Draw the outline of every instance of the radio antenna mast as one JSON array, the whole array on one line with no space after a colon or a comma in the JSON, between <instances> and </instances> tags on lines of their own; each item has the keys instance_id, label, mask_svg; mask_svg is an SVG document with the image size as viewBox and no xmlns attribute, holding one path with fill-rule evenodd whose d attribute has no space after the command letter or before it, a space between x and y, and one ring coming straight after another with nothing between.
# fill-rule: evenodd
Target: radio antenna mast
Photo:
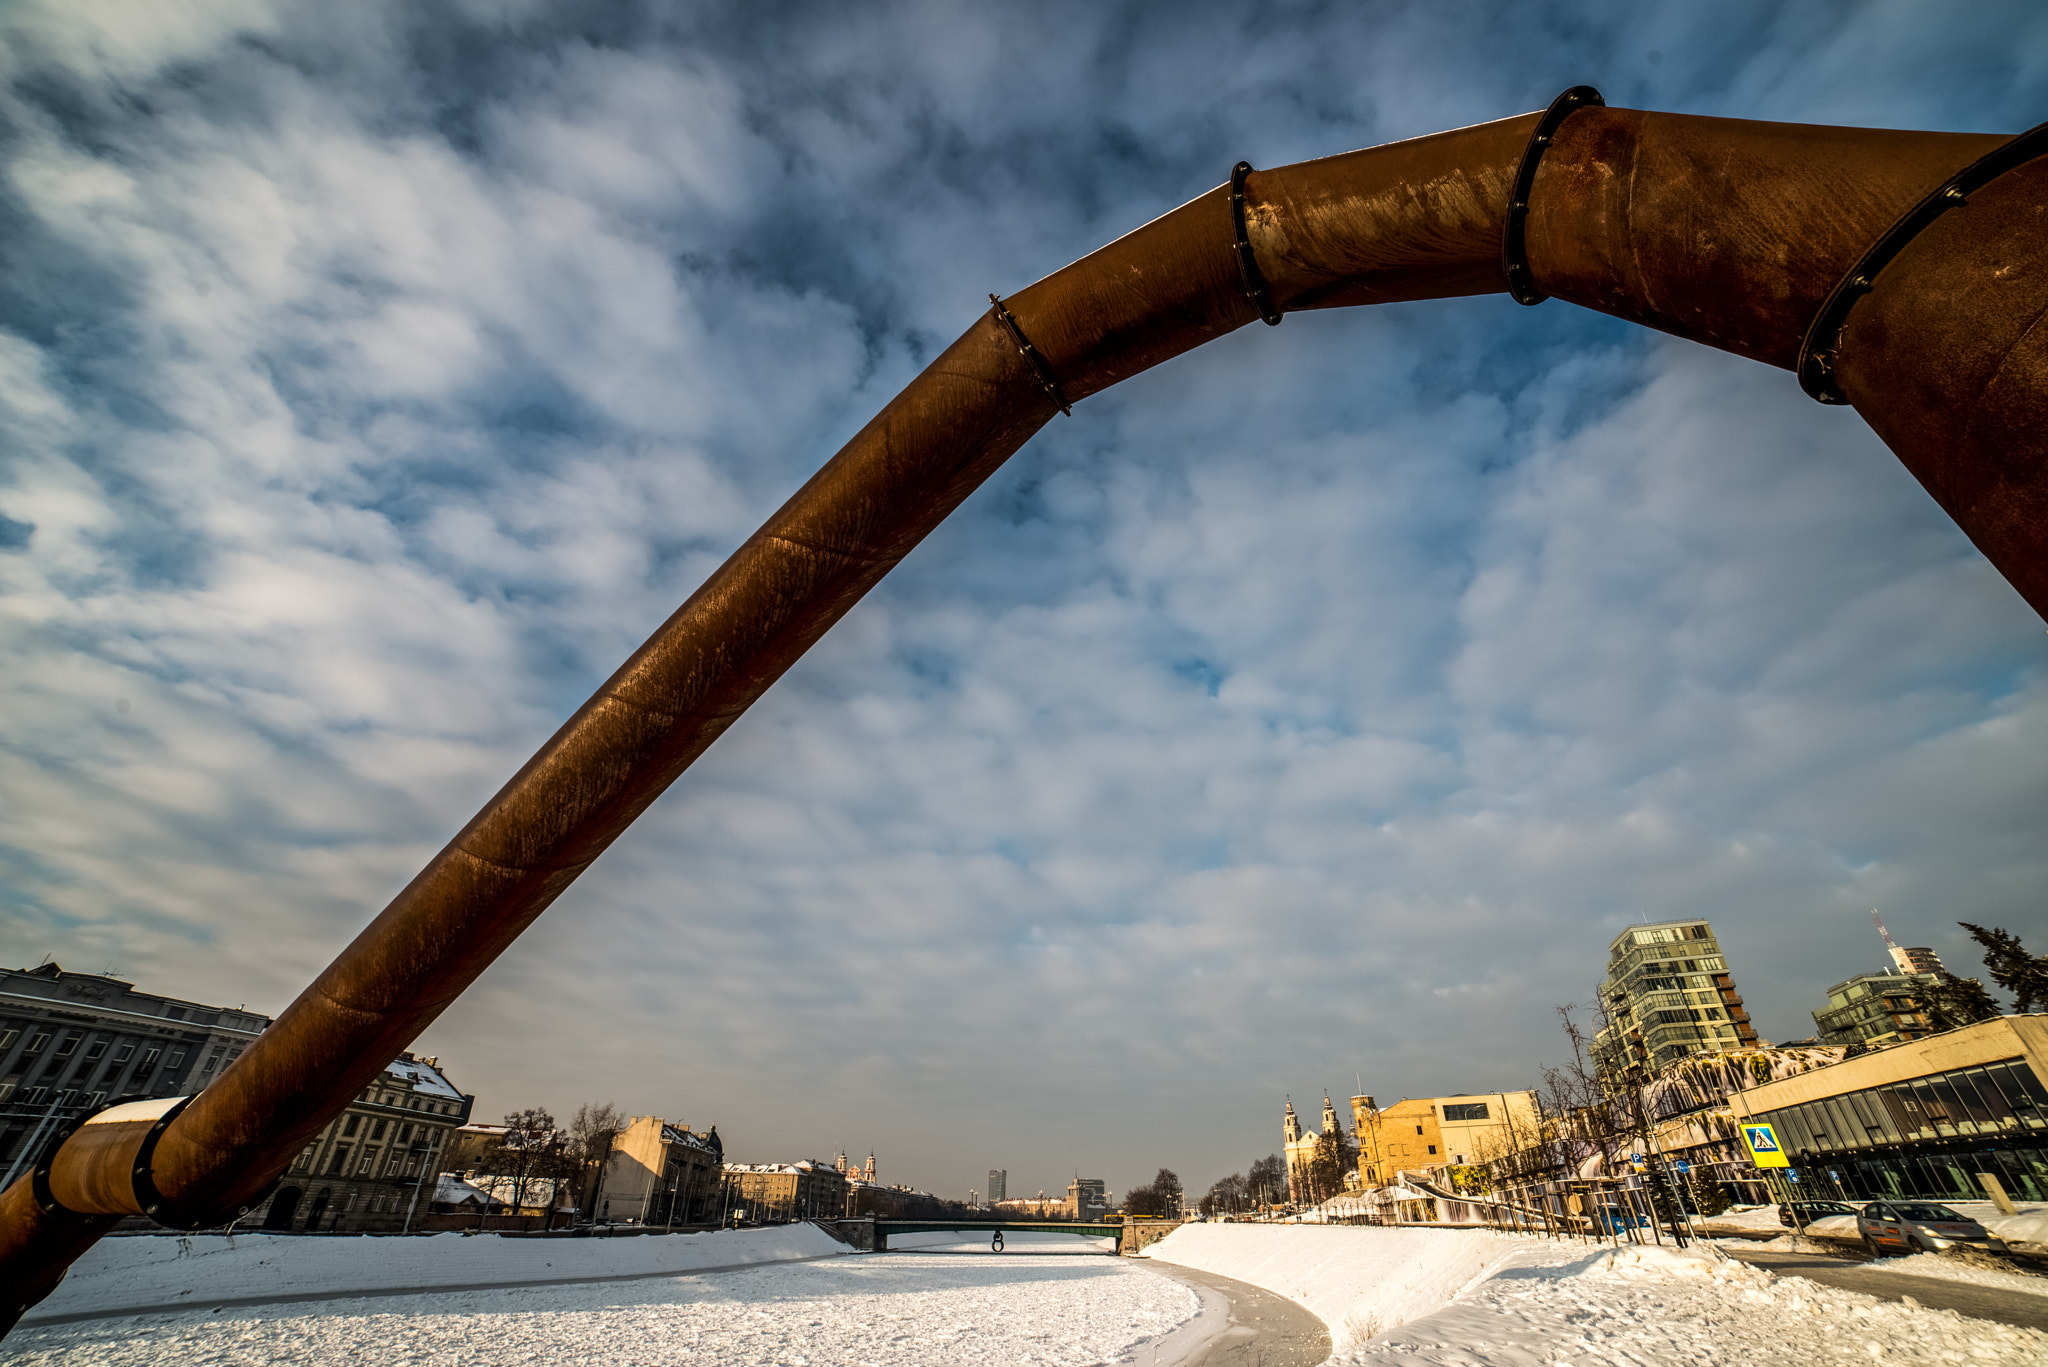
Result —
<instances>
[{"instance_id":1,"label":"radio antenna mast","mask_svg":"<svg viewBox=\"0 0 2048 1367\"><path fill-rule=\"evenodd\" d=\"M1898 947L1889 934L1876 908L1870 913L1897 969L1903 973L1912 971L1905 951Z\"/></svg>"}]
</instances>

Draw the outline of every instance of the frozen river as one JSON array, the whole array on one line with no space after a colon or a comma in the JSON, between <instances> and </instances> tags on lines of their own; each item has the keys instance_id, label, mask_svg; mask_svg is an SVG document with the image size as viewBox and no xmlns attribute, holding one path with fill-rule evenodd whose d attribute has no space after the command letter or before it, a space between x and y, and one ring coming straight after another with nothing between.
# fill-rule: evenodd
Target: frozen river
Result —
<instances>
[{"instance_id":1,"label":"frozen river","mask_svg":"<svg viewBox=\"0 0 2048 1367\"><path fill-rule=\"evenodd\" d=\"M214 1308L203 1301L190 1309L18 1328L5 1345L9 1361L29 1364L112 1364L443 1363L768 1364L1054 1364L1079 1366L1116 1360L1135 1345L1165 1336L1195 1313L1198 1299L1187 1287L1127 1259L1059 1255L1013 1242L1009 1254L921 1252L768 1264L736 1271L630 1276L619 1280ZM564 1265L601 1241L565 1241L543 1246ZM346 1240L337 1251L401 1250L400 1241ZM248 1286L215 1274L208 1288L219 1301ZM305 1249L305 1241L279 1241L282 1256ZM656 1240L610 1241L650 1248Z\"/></svg>"}]
</instances>

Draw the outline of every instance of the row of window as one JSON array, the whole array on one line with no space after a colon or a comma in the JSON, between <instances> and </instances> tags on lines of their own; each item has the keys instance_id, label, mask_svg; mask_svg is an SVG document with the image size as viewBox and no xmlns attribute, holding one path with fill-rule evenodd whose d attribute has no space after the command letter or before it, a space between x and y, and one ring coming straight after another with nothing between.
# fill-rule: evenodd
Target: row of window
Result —
<instances>
[{"instance_id":1,"label":"row of window","mask_svg":"<svg viewBox=\"0 0 2048 1367\"><path fill-rule=\"evenodd\" d=\"M31 1033L15 1060L10 1077L0 1083L0 1101L22 1106L48 1104L75 1105L82 1095L89 1105L100 1105L124 1073L130 1076L130 1088L145 1085L153 1076L167 1079L185 1065L190 1046L163 1044L116 1035L96 1035L88 1031L28 1027ZM201 1066L199 1077L208 1080L221 1066L239 1055L241 1047L216 1046ZM0 1055L4 1055L22 1035L23 1027L0 1028Z\"/></svg>"},{"instance_id":2,"label":"row of window","mask_svg":"<svg viewBox=\"0 0 2048 1367\"><path fill-rule=\"evenodd\" d=\"M1763 1114L1757 1118L1776 1125L1781 1144L1793 1151L1827 1152L1940 1137L2007 1134L2015 1128L2048 1128L2048 1089L2022 1059L1945 1073L1846 1094Z\"/></svg>"}]
</instances>

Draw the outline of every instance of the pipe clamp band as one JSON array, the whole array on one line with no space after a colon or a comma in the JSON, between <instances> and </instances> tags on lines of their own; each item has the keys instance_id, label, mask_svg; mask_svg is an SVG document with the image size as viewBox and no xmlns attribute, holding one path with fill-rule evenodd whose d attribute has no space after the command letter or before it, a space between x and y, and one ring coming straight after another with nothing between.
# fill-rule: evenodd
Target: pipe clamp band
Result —
<instances>
[{"instance_id":1,"label":"pipe clamp band","mask_svg":"<svg viewBox=\"0 0 2048 1367\"><path fill-rule=\"evenodd\" d=\"M2048 152L2048 123L2043 123L2009 140L1951 176L1894 223L1864 254L1834 287L1812 319L1801 342L1796 369L1802 390L1822 404L1845 405L1850 402L1835 379L1841 333L1855 304L1874 288L1879 273L1920 233L1950 209L1965 206L1969 196L1997 178Z\"/></svg>"},{"instance_id":2,"label":"pipe clamp band","mask_svg":"<svg viewBox=\"0 0 2048 1367\"><path fill-rule=\"evenodd\" d=\"M997 320L1009 334L1047 395L1063 414L1071 416L1071 407L1049 365L1028 339L1015 319L996 294L990 293L989 297Z\"/></svg>"},{"instance_id":3,"label":"pipe clamp band","mask_svg":"<svg viewBox=\"0 0 2048 1367\"><path fill-rule=\"evenodd\" d=\"M1575 86L1558 95L1541 117L1521 158L1513 183L1503 235L1501 261L1509 292L1519 304L1534 306L1550 297L1533 286L1527 262L1525 232L1531 191L1538 166L1560 126L1573 113L1586 106L1604 107L1604 97L1592 86Z\"/></svg>"},{"instance_id":4,"label":"pipe clamp band","mask_svg":"<svg viewBox=\"0 0 2048 1367\"><path fill-rule=\"evenodd\" d=\"M1268 326L1278 326L1283 315L1272 299L1269 288L1257 264L1248 233L1244 193L1246 178L1254 169L1248 162L1240 161L1233 167L1230 198L1234 235L1234 245L1246 298L1252 302Z\"/></svg>"}]
</instances>

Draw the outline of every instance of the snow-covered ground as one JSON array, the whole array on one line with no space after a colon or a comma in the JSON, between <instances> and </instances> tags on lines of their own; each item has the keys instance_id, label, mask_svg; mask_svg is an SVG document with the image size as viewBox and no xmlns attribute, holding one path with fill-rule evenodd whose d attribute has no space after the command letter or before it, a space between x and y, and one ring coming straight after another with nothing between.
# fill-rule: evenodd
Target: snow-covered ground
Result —
<instances>
[{"instance_id":1,"label":"snow-covered ground","mask_svg":"<svg viewBox=\"0 0 2048 1367\"><path fill-rule=\"evenodd\" d=\"M1997 1364L2001 1367L2048 1362L2048 1335L1834 1289L1720 1259L1712 1248L1678 1251L1653 1247L1596 1254L1564 1243L1520 1249L1505 1266L1443 1310L1340 1352L1330 1362L1355 1367L1531 1367L1562 1362L1578 1367L1673 1367L1720 1363L1733 1367L1844 1367L1851 1363Z\"/></svg>"},{"instance_id":2,"label":"snow-covered ground","mask_svg":"<svg viewBox=\"0 0 2048 1367\"><path fill-rule=\"evenodd\" d=\"M1463 1288L1529 1241L1484 1230L1318 1225L1201 1223L1184 1225L1146 1250L1145 1257L1214 1273L1264 1288L1302 1304L1328 1324L1334 1346L1339 1349L1439 1309Z\"/></svg>"},{"instance_id":3,"label":"snow-covered ground","mask_svg":"<svg viewBox=\"0 0 2048 1367\"><path fill-rule=\"evenodd\" d=\"M1668 1367L1725 1364L1729 1367L1817 1367L1876 1359L1905 1363L2048 1363L2048 1336L1819 1286L1729 1260L1711 1246L1685 1250L1629 1246L1619 1250L1462 1230L1406 1228L1201 1225L1184 1227L1149 1250L1149 1255L1253 1283L1307 1304L1331 1326L1335 1363L1515 1367L1568 1362L1576 1367Z\"/></svg>"},{"instance_id":4,"label":"snow-covered ground","mask_svg":"<svg viewBox=\"0 0 2048 1367\"><path fill-rule=\"evenodd\" d=\"M1184 1286L1112 1257L979 1256L911 1253L767 1265L734 1273L334 1301L119 1318L37 1329L26 1323L8 1339L9 1362L47 1367L108 1367L175 1362L182 1367L319 1363L575 1363L806 1367L846 1364L983 1367L1077 1367L1126 1359L1169 1334L1196 1312L1197 1297ZM599 1246L605 1241L558 1241L556 1248ZM404 1242L341 1240L350 1245Z\"/></svg>"}]
</instances>

